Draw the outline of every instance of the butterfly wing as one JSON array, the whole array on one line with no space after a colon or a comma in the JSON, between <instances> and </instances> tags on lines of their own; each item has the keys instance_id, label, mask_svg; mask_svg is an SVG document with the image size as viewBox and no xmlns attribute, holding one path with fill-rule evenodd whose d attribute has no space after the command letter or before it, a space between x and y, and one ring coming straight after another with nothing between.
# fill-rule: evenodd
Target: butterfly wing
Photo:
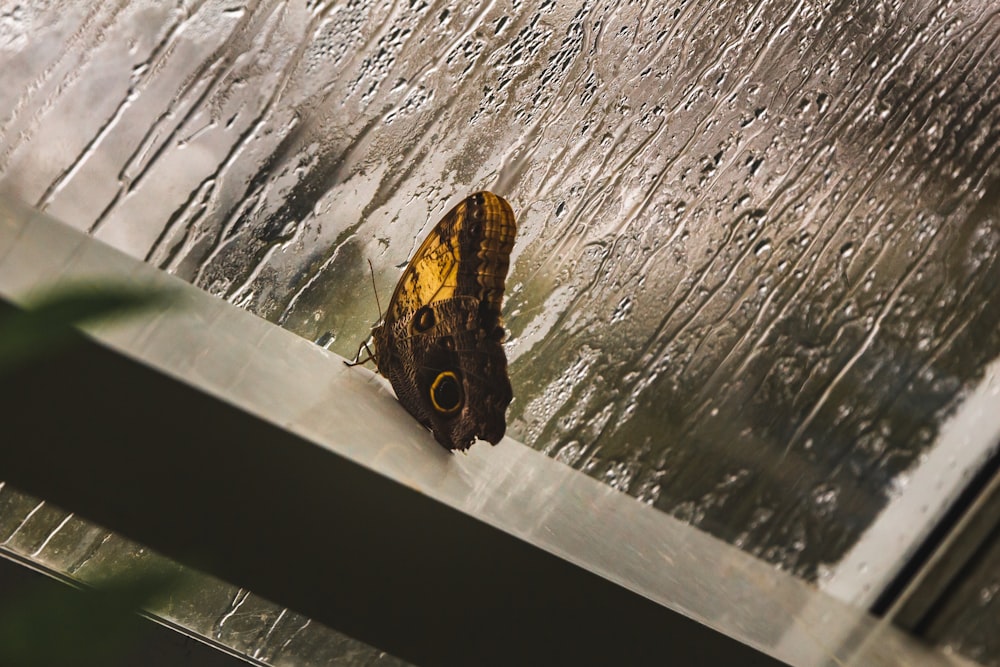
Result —
<instances>
[{"instance_id":1,"label":"butterfly wing","mask_svg":"<svg viewBox=\"0 0 1000 667\"><path fill-rule=\"evenodd\" d=\"M449 449L465 449L478 438L497 443L505 433L505 413L512 396L502 344L504 333L500 310L516 227L513 211L505 199L488 192L475 193L457 205L430 232L403 273L391 299L383 323L373 331L377 369L389 379L401 403L419 421L433 431L438 442Z\"/></svg>"}]
</instances>

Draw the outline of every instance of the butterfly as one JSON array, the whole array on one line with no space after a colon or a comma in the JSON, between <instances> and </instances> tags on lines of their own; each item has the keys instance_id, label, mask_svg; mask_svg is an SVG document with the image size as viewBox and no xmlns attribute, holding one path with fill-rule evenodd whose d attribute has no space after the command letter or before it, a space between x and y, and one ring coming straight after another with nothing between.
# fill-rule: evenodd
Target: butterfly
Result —
<instances>
[{"instance_id":1,"label":"butterfly","mask_svg":"<svg viewBox=\"0 0 1000 667\"><path fill-rule=\"evenodd\" d=\"M380 324L372 329L373 352L364 342L351 366L373 360L379 372L389 380L401 405L432 433L439 444L449 450L465 450L479 438L496 445L506 430L506 409L513 397L503 345L505 333L501 317L501 306L516 230L515 216L507 200L485 190L469 196L447 213L433 228L414 255L399 280ZM359 361L362 349L366 349L369 357Z\"/></svg>"}]
</instances>

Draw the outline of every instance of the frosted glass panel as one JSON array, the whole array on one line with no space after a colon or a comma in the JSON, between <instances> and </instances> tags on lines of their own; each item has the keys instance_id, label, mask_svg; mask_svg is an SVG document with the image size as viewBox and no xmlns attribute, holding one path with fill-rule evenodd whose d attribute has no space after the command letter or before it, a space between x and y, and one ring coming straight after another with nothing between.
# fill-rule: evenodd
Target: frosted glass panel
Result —
<instances>
[{"instance_id":1,"label":"frosted glass panel","mask_svg":"<svg viewBox=\"0 0 1000 667\"><path fill-rule=\"evenodd\" d=\"M761 2L572 3L360 2L29 3L0 11L0 187L92 234L312 340L329 330L336 352L351 356L377 316L366 260L372 261L380 294L387 295L422 236L450 206L472 191L486 187L508 198L520 219L505 307L514 395L508 434L811 581L849 551L935 441L940 423L1000 351L1000 159L1000 16L990 2Z\"/></svg>"}]
</instances>

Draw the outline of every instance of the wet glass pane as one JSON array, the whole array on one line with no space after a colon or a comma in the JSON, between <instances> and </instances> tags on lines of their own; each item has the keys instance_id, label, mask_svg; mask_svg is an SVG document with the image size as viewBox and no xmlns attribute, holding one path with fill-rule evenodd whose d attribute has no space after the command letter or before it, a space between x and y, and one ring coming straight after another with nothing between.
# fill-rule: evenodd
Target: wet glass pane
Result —
<instances>
[{"instance_id":1,"label":"wet glass pane","mask_svg":"<svg viewBox=\"0 0 1000 667\"><path fill-rule=\"evenodd\" d=\"M1000 533L994 531L991 539L982 545L949 592L929 616L925 625L919 629L929 640L950 650L964 655L990 667L1000 666L1000 639L997 634L997 629L1000 625Z\"/></svg>"},{"instance_id":2,"label":"wet glass pane","mask_svg":"<svg viewBox=\"0 0 1000 667\"><path fill-rule=\"evenodd\" d=\"M161 619L175 623L210 642L254 659L260 664L279 666L321 667L333 664L355 667L401 667L407 663L261 598L249 591L189 570L171 585L170 593L148 610ZM81 583L95 585L117 577L119 581L128 581L127 577L155 572L179 572L180 566L152 551L41 500L0 485L0 552L28 559L37 565Z\"/></svg>"},{"instance_id":3,"label":"wet glass pane","mask_svg":"<svg viewBox=\"0 0 1000 667\"><path fill-rule=\"evenodd\" d=\"M0 189L311 340L331 331L334 351L351 357L378 316L366 259L384 300L422 237L449 207L471 191L488 188L508 198L520 219L505 307L513 394L510 435L808 580L815 580L847 554L935 443L941 425L1000 352L1000 262L1000 14L985 2L607 2L258 2L7 3L0 10Z\"/></svg>"}]
</instances>

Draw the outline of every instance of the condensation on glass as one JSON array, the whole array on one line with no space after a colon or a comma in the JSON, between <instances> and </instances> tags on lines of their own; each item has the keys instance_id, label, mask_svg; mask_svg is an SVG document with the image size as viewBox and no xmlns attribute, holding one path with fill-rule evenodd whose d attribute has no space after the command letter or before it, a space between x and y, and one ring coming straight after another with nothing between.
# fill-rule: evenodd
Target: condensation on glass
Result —
<instances>
[{"instance_id":1,"label":"condensation on glass","mask_svg":"<svg viewBox=\"0 0 1000 667\"><path fill-rule=\"evenodd\" d=\"M514 392L509 433L519 440L811 581L849 551L933 443L940 424L1000 350L1000 47L1000 15L990 3L910 1L606 2L354 2L27 3L0 8L0 189L310 339L331 331L336 352L351 356L378 316L366 259L384 299L422 237L449 207L474 189L489 188L510 199L520 221L505 309Z\"/></svg>"}]
</instances>

